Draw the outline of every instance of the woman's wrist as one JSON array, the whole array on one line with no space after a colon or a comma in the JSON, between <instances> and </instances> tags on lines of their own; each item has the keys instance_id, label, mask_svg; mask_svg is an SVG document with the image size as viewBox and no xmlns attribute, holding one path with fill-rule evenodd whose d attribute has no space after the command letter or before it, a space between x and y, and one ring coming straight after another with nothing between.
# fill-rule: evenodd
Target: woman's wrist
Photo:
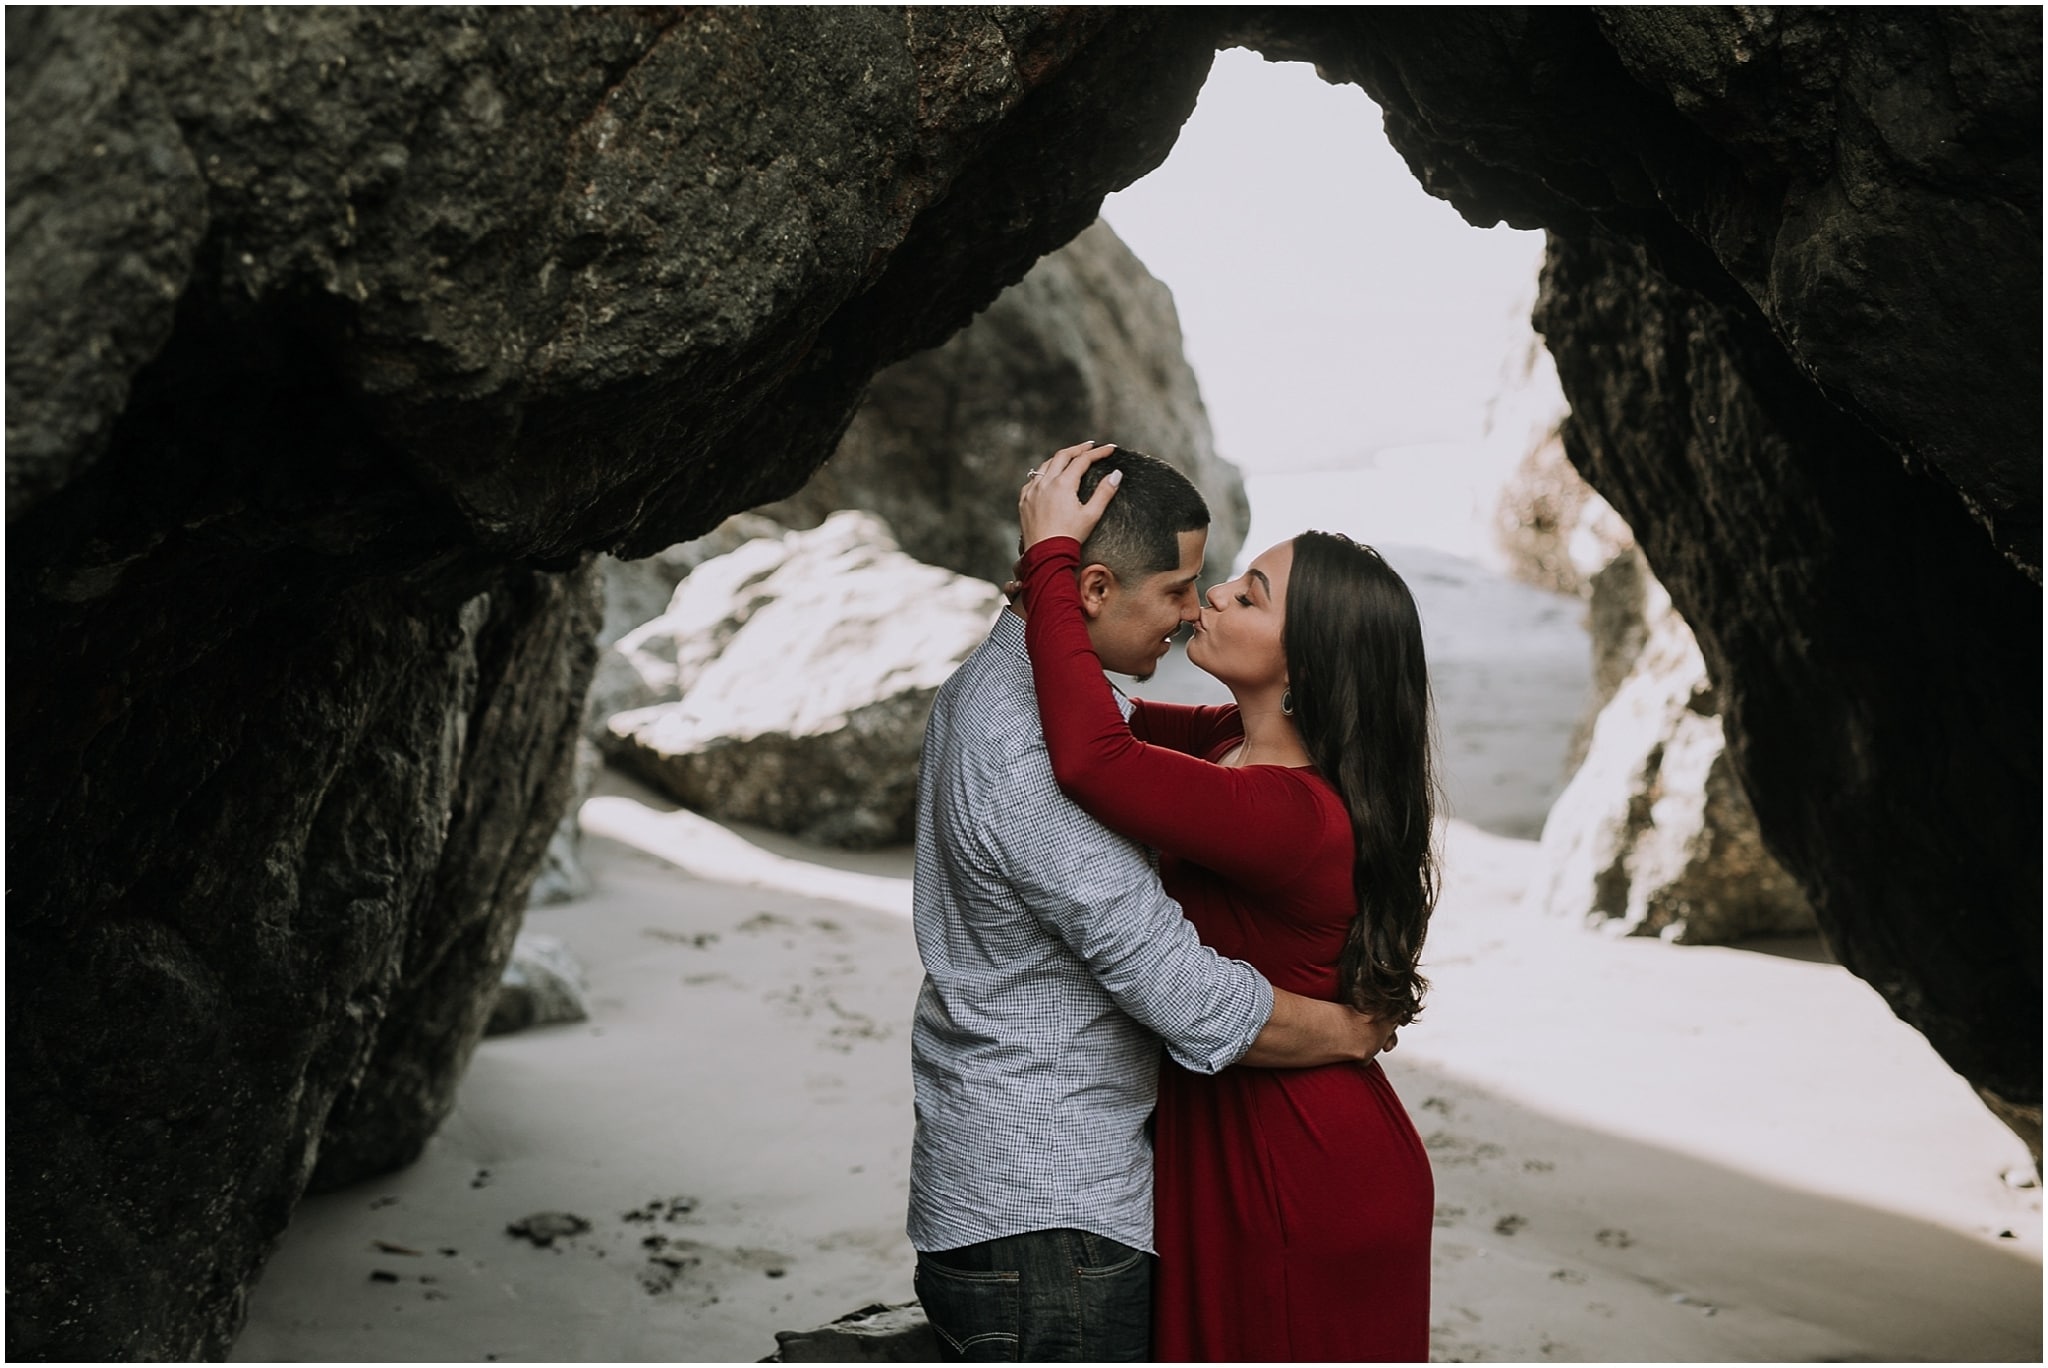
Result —
<instances>
[{"instance_id":1,"label":"woman's wrist","mask_svg":"<svg viewBox=\"0 0 2048 1368\"><path fill-rule=\"evenodd\" d=\"M1026 543L1019 565L1020 572L1028 566L1034 566L1063 551L1078 560L1081 542L1070 534L1056 533L1046 535Z\"/></svg>"}]
</instances>

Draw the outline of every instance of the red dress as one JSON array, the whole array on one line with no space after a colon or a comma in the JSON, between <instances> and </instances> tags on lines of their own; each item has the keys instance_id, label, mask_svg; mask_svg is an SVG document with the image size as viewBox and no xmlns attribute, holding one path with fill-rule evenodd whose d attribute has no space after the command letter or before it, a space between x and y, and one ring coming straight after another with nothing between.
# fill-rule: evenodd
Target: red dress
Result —
<instances>
[{"instance_id":1,"label":"red dress","mask_svg":"<svg viewBox=\"0 0 2048 1368\"><path fill-rule=\"evenodd\" d=\"M1239 1067L1206 1077L1167 1063L1162 1072L1155 1135L1155 1358L1164 1361L1424 1361L1427 1357L1433 1181L1425 1148L1378 1062L1289 1071ZM1025 559L1029 643L1042 719L1055 774L1071 797L1106 825L1160 850L1161 878L1208 946L1256 966L1278 989L1336 1000L1336 965L1354 907L1350 823L1340 799L1313 768L1222 767L1212 762L1243 736L1235 707L1189 707L1140 702L1126 725L1089 643L1074 585L1077 543L1061 537L1035 545Z\"/></svg>"}]
</instances>

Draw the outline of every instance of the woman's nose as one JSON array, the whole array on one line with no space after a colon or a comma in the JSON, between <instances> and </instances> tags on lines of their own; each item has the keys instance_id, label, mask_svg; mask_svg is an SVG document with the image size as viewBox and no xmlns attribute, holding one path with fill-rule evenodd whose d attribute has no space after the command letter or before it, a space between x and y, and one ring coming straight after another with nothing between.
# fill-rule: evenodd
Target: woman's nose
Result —
<instances>
[{"instance_id":1,"label":"woman's nose","mask_svg":"<svg viewBox=\"0 0 2048 1368\"><path fill-rule=\"evenodd\" d=\"M1205 596L1205 601L1211 609L1220 609L1223 605L1223 597L1228 586L1220 583L1211 587Z\"/></svg>"}]
</instances>

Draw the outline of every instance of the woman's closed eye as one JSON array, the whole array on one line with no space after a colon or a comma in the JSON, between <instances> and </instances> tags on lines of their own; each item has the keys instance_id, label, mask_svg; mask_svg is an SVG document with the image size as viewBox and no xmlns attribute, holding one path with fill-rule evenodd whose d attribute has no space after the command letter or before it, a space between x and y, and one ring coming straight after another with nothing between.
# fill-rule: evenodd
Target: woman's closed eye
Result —
<instances>
[{"instance_id":1,"label":"woman's closed eye","mask_svg":"<svg viewBox=\"0 0 2048 1368\"><path fill-rule=\"evenodd\" d=\"M1235 596L1236 602L1243 606L1248 607L1253 606L1251 600L1247 594L1240 593Z\"/></svg>"}]
</instances>

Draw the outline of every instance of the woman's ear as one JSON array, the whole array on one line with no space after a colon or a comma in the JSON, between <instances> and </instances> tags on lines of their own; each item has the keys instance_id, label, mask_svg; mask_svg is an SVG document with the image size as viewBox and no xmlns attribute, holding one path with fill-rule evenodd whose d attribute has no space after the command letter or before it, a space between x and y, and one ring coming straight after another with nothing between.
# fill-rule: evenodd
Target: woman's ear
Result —
<instances>
[{"instance_id":1,"label":"woman's ear","mask_svg":"<svg viewBox=\"0 0 2048 1368\"><path fill-rule=\"evenodd\" d=\"M1091 620L1100 616L1116 591L1118 584L1116 577L1105 565L1094 563L1082 567L1078 573L1078 587L1083 612Z\"/></svg>"}]
</instances>

